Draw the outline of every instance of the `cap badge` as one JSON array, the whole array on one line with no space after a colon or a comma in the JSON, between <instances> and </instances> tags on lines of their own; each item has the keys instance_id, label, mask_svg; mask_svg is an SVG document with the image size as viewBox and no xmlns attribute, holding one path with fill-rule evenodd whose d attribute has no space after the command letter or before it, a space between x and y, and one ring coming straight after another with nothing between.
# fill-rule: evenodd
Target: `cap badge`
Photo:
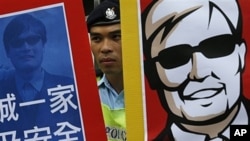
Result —
<instances>
[{"instance_id":1,"label":"cap badge","mask_svg":"<svg viewBox=\"0 0 250 141\"><path fill-rule=\"evenodd\" d=\"M111 20L115 19L117 15L115 14L114 7L112 8L108 8L106 11L106 18Z\"/></svg>"}]
</instances>

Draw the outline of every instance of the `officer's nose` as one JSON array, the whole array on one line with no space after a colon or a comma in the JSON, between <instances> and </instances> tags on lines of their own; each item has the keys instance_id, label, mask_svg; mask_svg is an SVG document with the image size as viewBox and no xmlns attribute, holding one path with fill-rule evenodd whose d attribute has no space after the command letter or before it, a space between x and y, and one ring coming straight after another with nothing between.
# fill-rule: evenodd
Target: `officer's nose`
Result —
<instances>
[{"instance_id":1,"label":"officer's nose","mask_svg":"<svg viewBox=\"0 0 250 141\"><path fill-rule=\"evenodd\" d=\"M107 53L112 52L111 41L108 39L104 39L103 42L101 49L102 54L103 53Z\"/></svg>"}]
</instances>

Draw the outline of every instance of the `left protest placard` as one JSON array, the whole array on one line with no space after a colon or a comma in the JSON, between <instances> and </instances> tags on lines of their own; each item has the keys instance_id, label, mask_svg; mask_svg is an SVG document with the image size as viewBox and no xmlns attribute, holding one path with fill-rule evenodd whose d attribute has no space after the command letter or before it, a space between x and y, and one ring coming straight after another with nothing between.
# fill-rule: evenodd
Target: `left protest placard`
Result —
<instances>
[{"instance_id":1,"label":"left protest placard","mask_svg":"<svg viewBox=\"0 0 250 141\"><path fill-rule=\"evenodd\" d=\"M103 121L96 82L94 69L85 22L85 18L82 0L76 0L75 1L63 0L25 1L27 2L15 0L13 1L1 1L0 4L0 62L0 140L6 141L11 140L77 140L81 141L86 140L106 140L104 123L99 121Z\"/></svg>"}]
</instances>

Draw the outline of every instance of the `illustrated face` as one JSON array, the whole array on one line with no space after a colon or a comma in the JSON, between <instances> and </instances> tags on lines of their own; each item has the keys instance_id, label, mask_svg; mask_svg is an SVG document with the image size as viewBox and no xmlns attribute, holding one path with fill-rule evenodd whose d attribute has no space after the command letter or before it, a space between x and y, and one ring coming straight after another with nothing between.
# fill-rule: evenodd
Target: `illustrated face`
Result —
<instances>
[{"instance_id":1,"label":"illustrated face","mask_svg":"<svg viewBox=\"0 0 250 141\"><path fill-rule=\"evenodd\" d=\"M44 45L42 42L40 35L37 34L31 31L27 31L21 34L10 43L10 47L8 53L7 51L7 55L10 59L17 71L28 72L38 69L42 66L41 65L43 58L44 49Z\"/></svg>"},{"instance_id":2,"label":"illustrated face","mask_svg":"<svg viewBox=\"0 0 250 141\"><path fill-rule=\"evenodd\" d=\"M224 16L216 9L214 9L210 19L204 15L209 15L209 11L208 7L201 7L181 20L166 37L165 44L159 47L152 42L152 58L157 57L156 69L162 83L166 86L173 89L172 90L164 89L162 90L165 96L166 103L172 113L180 117L184 117L188 120L195 121L205 121L226 113L236 103L241 93L240 84L241 71L244 66L245 48L245 44L239 41L233 34ZM201 5L197 5L198 8Z\"/></svg>"},{"instance_id":3,"label":"illustrated face","mask_svg":"<svg viewBox=\"0 0 250 141\"><path fill-rule=\"evenodd\" d=\"M111 24L113 25L97 26L91 27L90 35L91 43L91 49L97 64L100 68L105 74L121 74L122 72L122 60L121 41L121 33L120 24Z\"/></svg>"}]
</instances>

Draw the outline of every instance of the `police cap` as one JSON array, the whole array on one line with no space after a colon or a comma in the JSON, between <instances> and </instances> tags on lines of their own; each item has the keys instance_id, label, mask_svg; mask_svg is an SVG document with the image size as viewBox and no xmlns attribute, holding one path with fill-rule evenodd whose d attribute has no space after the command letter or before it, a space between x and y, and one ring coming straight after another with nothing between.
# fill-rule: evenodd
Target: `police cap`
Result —
<instances>
[{"instance_id":1,"label":"police cap","mask_svg":"<svg viewBox=\"0 0 250 141\"><path fill-rule=\"evenodd\" d=\"M94 9L89 15L87 19L87 23L88 31L91 31L89 30L92 26L99 25L106 25L120 23L120 14L119 1L117 0L105 0L102 2L96 7Z\"/></svg>"}]
</instances>

